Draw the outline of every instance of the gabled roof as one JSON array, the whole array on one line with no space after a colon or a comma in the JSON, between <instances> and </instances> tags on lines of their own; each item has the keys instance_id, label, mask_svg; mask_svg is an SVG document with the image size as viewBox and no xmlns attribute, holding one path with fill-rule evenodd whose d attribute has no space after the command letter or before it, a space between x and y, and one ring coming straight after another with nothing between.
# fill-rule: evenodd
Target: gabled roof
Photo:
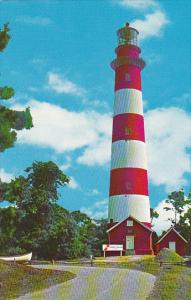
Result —
<instances>
[{"instance_id":1,"label":"gabled roof","mask_svg":"<svg viewBox=\"0 0 191 300\"><path fill-rule=\"evenodd\" d=\"M174 227L171 227L157 242L156 244L162 241L172 230L186 243L187 243L189 242L185 239L183 237L180 233L178 233Z\"/></svg>"},{"instance_id":2,"label":"gabled roof","mask_svg":"<svg viewBox=\"0 0 191 300\"><path fill-rule=\"evenodd\" d=\"M116 224L112 227L107 230L106 232L108 233L109 232L118 226L123 222L129 218L130 217L131 218L138 223L143 227L149 230L149 231L154 232L153 230L145 225L141 222L139 221L131 215L130 215L124 219Z\"/></svg>"}]
</instances>

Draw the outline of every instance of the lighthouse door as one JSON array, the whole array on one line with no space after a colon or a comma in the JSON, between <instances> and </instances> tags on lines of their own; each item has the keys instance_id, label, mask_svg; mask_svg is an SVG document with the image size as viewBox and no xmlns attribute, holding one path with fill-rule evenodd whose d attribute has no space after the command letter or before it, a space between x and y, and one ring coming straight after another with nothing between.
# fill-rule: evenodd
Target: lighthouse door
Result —
<instances>
[{"instance_id":1,"label":"lighthouse door","mask_svg":"<svg viewBox=\"0 0 191 300\"><path fill-rule=\"evenodd\" d=\"M126 236L126 249L129 250L134 250L134 236Z\"/></svg>"}]
</instances>

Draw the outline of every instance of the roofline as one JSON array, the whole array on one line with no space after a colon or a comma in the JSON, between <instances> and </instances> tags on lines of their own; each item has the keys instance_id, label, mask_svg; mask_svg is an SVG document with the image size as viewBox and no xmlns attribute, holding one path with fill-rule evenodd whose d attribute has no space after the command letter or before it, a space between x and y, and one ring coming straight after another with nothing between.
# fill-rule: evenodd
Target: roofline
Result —
<instances>
[{"instance_id":1,"label":"roofline","mask_svg":"<svg viewBox=\"0 0 191 300\"><path fill-rule=\"evenodd\" d=\"M184 238L178 231L177 233L177 231L174 227L170 227L172 228L168 228L170 229L158 240L156 244L157 244L162 241L167 234L172 230L174 230L177 235L183 240L187 243L189 242L185 239Z\"/></svg>"},{"instance_id":2,"label":"roofline","mask_svg":"<svg viewBox=\"0 0 191 300\"><path fill-rule=\"evenodd\" d=\"M116 224L112 227L110 228L106 231L107 233L114 229L115 228L123 222L130 217L135 221L141 225L143 227L147 229L152 232L155 232L153 230L145 225L141 222L131 215L130 215L124 219Z\"/></svg>"}]
</instances>

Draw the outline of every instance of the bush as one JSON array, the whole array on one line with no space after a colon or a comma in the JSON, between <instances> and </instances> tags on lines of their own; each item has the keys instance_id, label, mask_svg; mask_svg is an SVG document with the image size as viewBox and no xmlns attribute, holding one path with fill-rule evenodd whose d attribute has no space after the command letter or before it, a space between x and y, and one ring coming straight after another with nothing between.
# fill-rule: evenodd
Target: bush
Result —
<instances>
[{"instance_id":1,"label":"bush","mask_svg":"<svg viewBox=\"0 0 191 300\"><path fill-rule=\"evenodd\" d=\"M162 249L156 257L156 261L161 262L183 262L184 260L183 258L174 251L170 249L166 248L165 248L163 249Z\"/></svg>"}]
</instances>

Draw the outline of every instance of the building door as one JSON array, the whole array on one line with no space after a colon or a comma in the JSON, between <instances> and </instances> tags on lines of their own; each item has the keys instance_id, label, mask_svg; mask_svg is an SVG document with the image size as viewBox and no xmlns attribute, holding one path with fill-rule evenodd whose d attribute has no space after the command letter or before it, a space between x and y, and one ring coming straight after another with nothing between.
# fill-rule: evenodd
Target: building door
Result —
<instances>
[{"instance_id":1,"label":"building door","mask_svg":"<svg viewBox=\"0 0 191 300\"><path fill-rule=\"evenodd\" d=\"M126 250L134 250L134 236L126 236Z\"/></svg>"},{"instance_id":2,"label":"building door","mask_svg":"<svg viewBox=\"0 0 191 300\"><path fill-rule=\"evenodd\" d=\"M174 242L169 242L169 249L176 251L176 243Z\"/></svg>"}]
</instances>

